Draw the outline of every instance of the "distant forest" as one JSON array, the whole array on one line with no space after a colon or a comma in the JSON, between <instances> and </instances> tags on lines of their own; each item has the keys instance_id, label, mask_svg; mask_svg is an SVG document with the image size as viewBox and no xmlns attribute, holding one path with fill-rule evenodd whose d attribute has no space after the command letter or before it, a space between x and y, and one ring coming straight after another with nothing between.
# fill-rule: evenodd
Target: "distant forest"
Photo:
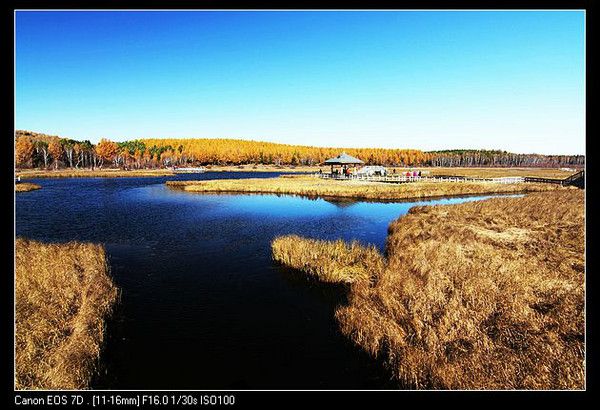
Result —
<instances>
[{"instance_id":1,"label":"distant forest","mask_svg":"<svg viewBox=\"0 0 600 410\"><path fill-rule=\"evenodd\" d=\"M138 169L177 166L262 164L283 165L317 165L343 151L364 161L370 165L377 164L389 166L490 167L584 167L585 159L584 155L557 155L519 154L496 150L451 150L426 152L412 149L352 148L328 148L231 139L141 139L119 142L102 139L95 145L88 140L81 141L27 131L17 130L15 145L15 161L18 168L92 168L113 167Z\"/></svg>"}]
</instances>

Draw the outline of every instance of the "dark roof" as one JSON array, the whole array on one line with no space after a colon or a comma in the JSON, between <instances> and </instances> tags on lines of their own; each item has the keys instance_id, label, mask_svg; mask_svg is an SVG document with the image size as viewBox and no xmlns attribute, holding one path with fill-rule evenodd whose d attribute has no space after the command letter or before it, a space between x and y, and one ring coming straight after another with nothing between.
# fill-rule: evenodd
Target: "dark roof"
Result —
<instances>
[{"instance_id":1,"label":"dark roof","mask_svg":"<svg viewBox=\"0 0 600 410\"><path fill-rule=\"evenodd\" d=\"M360 164L364 163L363 161L357 158L350 156L344 152L342 153L336 157L328 159L323 163L328 164L335 165L352 164Z\"/></svg>"}]
</instances>

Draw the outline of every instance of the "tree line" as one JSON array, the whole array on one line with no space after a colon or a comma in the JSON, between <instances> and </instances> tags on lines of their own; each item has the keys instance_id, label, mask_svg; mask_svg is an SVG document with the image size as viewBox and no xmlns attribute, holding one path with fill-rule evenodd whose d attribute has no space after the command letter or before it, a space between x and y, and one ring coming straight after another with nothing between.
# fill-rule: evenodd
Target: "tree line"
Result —
<instances>
[{"instance_id":1,"label":"tree line","mask_svg":"<svg viewBox=\"0 0 600 410\"><path fill-rule=\"evenodd\" d=\"M402 166L477 167L509 166L528 167L554 167L567 166L582 167L586 161L584 155L555 155L519 154L495 150L454 150L425 152L411 149L357 148L317 147L231 139L140 139L118 142L103 138L96 145L87 140L82 141L20 130L16 133L15 150L15 161L17 166L23 168L91 168L114 167L128 169L133 168L137 169L178 166L262 164L269 165L317 165L343 151L362 160L369 165Z\"/></svg>"},{"instance_id":2,"label":"tree line","mask_svg":"<svg viewBox=\"0 0 600 410\"><path fill-rule=\"evenodd\" d=\"M432 151L433 157L429 165L443 167L531 167L548 168L565 166L576 167L583 167L585 164L585 155L552 155L530 154L520 154L497 150L445 150L443 151Z\"/></svg>"}]
</instances>

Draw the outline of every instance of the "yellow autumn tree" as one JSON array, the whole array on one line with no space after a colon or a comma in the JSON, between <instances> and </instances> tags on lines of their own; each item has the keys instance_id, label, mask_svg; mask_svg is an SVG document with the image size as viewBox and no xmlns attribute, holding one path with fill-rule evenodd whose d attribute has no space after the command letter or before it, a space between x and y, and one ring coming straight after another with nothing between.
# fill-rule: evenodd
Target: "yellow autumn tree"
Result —
<instances>
[{"instance_id":1,"label":"yellow autumn tree","mask_svg":"<svg viewBox=\"0 0 600 410\"><path fill-rule=\"evenodd\" d=\"M59 162L63 152L63 147L60 143L60 139L58 138L53 138L49 141L48 146L48 151L53 160L55 169L59 168L58 167Z\"/></svg>"},{"instance_id":2,"label":"yellow autumn tree","mask_svg":"<svg viewBox=\"0 0 600 410\"><path fill-rule=\"evenodd\" d=\"M15 148L15 157L17 165L27 165L31 162L34 150L34 144L29 137L22 136L16 139Z\"/></svg>"},{"instance_id":3,"label":"yellow autumn tree","mask_svg":"<svg viewBox=\"0 0 600 410\"><path fill-rule=\"evenodd\" d=\"M118 151L118 145L114 142L104 138L99 141L96 147L96 153L100 159L100 164L98 165L102 168L104 161L109 162L113 161Z\"/></svg>"}]
</instances>

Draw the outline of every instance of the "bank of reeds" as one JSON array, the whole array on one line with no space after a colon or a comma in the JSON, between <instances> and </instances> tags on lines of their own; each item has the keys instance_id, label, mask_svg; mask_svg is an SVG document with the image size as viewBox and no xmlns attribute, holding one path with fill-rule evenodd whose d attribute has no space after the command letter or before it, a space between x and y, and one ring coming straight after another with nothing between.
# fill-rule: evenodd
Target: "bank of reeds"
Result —
<instances>
[{"instance_id":1,"label":"bank of reeds","mask_svg":"<svg viewBox=\"0 0 600 410\"><path fill-rule=\"evenodd\" d=\"M168 169L148 169L132 170L110 169L100 169L98 168L94 170L86 169L60 169L56 170L52 169L46 170L24 170L16 172L16 176L18 176L22 179L45 178L108 178L131 177L151 177L170 176L175 175L174 172Z\"/></svg>"},{"instance_id":2,"label":"bank of reeds","mask_svg":"<svg viewBox=\"0 0 600 410\"><path fill-rule=\"evenodd\" d=\"M272 250L273 258L286 266L306 272L324 282L341 283L353 283L359 280L368 280L374 272L380 270L383 266L383 258L374 246L362 246L355 241L348 244L342 240L328 241L302 238L295 235L277 237L272 243Z\"/></svg>"},{"instance_id":3,"label":"bank of reeds","mask_svg":"<svg viewBox=\"0 0 600 410\"><path fill-rule=\"evenodd\" d=\"M556 192L531 194L520 198L498 198L456 205L416 207L390 225L384 267L370 270L371 281L355 281L350 288L348 305L338 308L336 316L342 332L373 356L382 359L401 386L410 388L461 389L583 389L585 380L584 359L585 344L584 298L584 196L580 189ZM312 247L312 241L294 237L295 247L289 248L297 268L305 270L316 270L312 263L321 263L328 257L306 258L304 248Z\"/></svg>"},{"instance_id":4,"label":"bank of reeds","mask_svg":"<svg viewBox=\"0 0 600 410\"><path fill-rule=\"evenodd\" d=\"M15 185L15 192L26 192L36 190L41 188L41 186L37 184L29 183L18 183L16 184Z\"/></svg>"},{"instance_id":5,"label":"bank of reeds","mask_svg":"<svg viewBox=\"0 0 600 410\"><path fill-rule=\"evenodd\" d=\"M367 199L386 200L418 199L422 198L452 196L500 193L523 193L527 192L577 189L553 184L523 183L504 184L485 182L416 182L399 184L350 180L334 180L322 179L312 176L298 176L292 177L237 179L194 181L166 181L167 186L174 189L180 189L188 192L211 193L266 193L299 195L315 197L333 197Z\"/></svg>"},{"instance_id":6,"label":"bank of reeds","mask_svg":"<svg viewBox=\"0 0 600 410\"><path fill-rule=\"evenodd\" d=\"M104 248L96 244L72 242L61 244L49 244L18 238L15 245L16 253L16 276L15 291L16 295L15 374L15 388L20 389L86 389L96 367L104 334L104 321L117 299L118 291L109 275Z\"/></svg>"}]
</instances>

